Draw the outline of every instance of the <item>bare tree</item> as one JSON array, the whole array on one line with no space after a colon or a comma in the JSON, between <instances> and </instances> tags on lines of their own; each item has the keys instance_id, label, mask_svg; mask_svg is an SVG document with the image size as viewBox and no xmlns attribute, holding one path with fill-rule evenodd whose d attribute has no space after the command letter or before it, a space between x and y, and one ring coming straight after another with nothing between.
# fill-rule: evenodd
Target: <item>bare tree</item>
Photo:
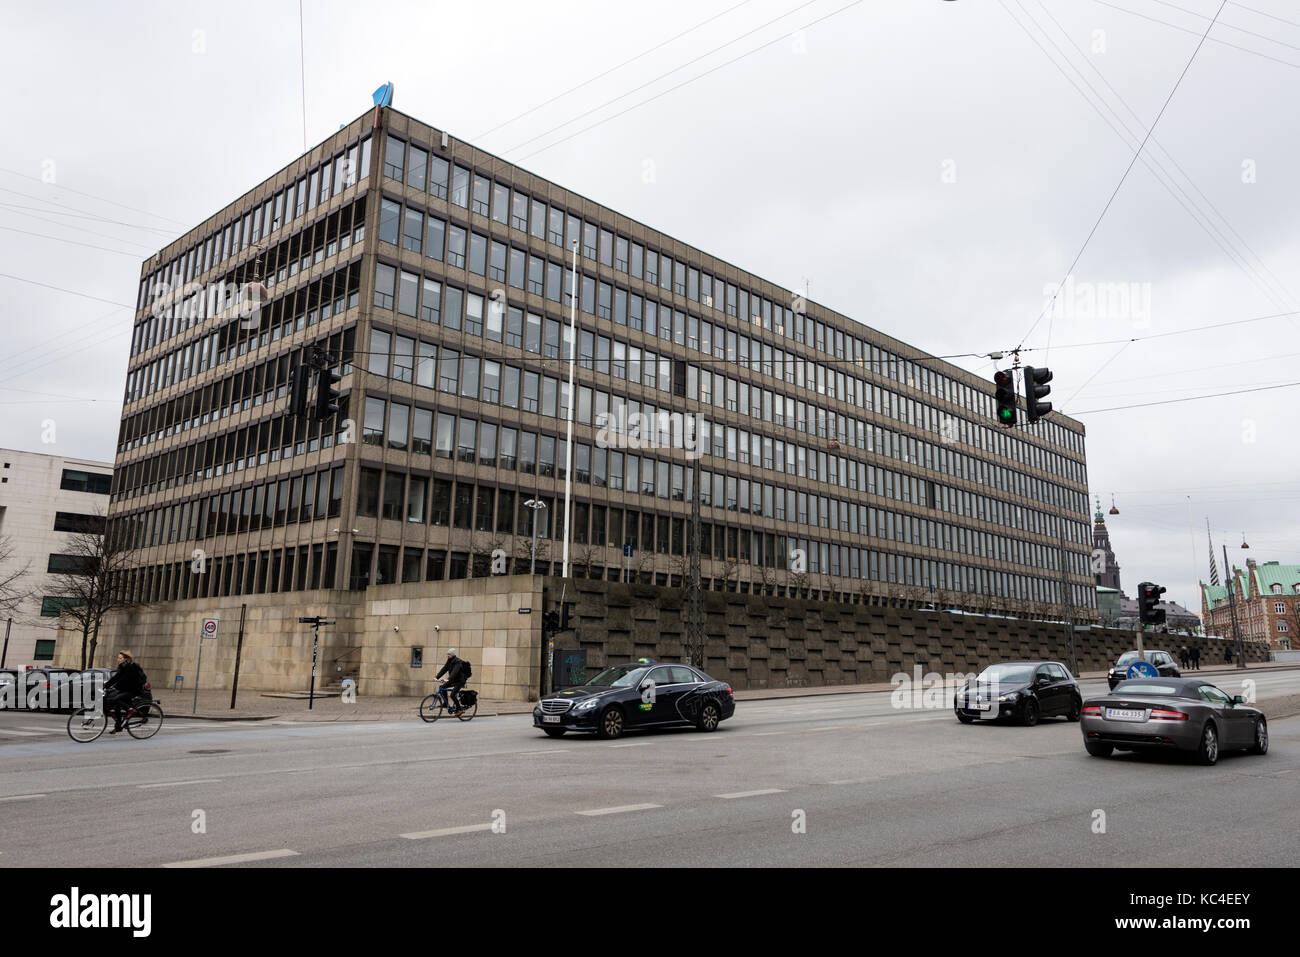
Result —
<instances>
[{"instance_id":1,"label":"bare tree","mask_svg":"<svg viewBox=\"0 0 1300 957\"><path fill-rule=\"evenodd\" d=\"M655 557L653 552L648 550L640 550L636 555L634 562L635 566L636 578L639 581L647 577L650 579L649 583L653 583L653 570L655 562Z\"/></svg>"},{"instance_id":2,"label":"bare tree","mask_svg":"<svg viewBox=\"0 0 1300 957\"><path fill-rule=\"evenodd\" d=\"M522 562L523 569L526 573L533 558L540 562L547 562L549 558L549 540L542 538L536 539L536 550L535 557L532 550L533 544L532 536L516 535L515 540L515 551L517 558L517 566Z\"/></svg>"},{"instance_id":3,"label":"bare tree","mask_svg":"<svg viewBox=\"0 0 1300 957\"><path fill-rule=\"evenodd\" d=\"M109 524L103 534L91 531L74 533L65 543L63 554L70 556L69 569L54 576L60 596L65 600L61 615L79 630L82 636L81 665L83 669L93 666L101 623L110 612L128 607L132 604L126 588L126 572L132 568L127 536L120 533L116 526Z\"/></svg>"},{"instance_id":4,"label":"bare tree","mask_svg":"<svg viewBox=\"0 0 1300 957\"><path fill-rule=\"evenodd\" d=\"M723 564L723 570L724 588L729 591L733 589L730 583L735 582L737 583L734 590L738 590L740 563L738 559L734 557L728 557Z\"/></svg>"},{"instance_id":5,"label":"bare tree","mask_svg":"<svg viewBox=\"0 0 1300 957\"><path fill-rule=\"evenodd\" d=\"M26 588L24 580L28 573L30 563L17 568L13 561L13 546L7 538L0 538L0 613L10 614L30 595L30 591Z\"/></svg>"},{"instance_id":6,"label":"bare tree","mask_svg":"<svg viewBox=\"0 0 1300 957\"><path fill-rule=\"evenodd\" d=\"M759 586L764 594L775 594L775 589L778 576L776 569L770 566L761 566L759 570L760 581Z\"/></svg>"},{"instance_id":7,"label":"bare tree","mask_svg":"<svg viewBox=\"0 0 1300 957\"><path fill-rule=\"evenodd\" d=\"M574 567L582 569L582 577L587 578L591 577L591 570L600 556L600 547L589 544L577 544L573 550L574 554L573 563Z\"/></svg>"},{"instance_id":8,"label":"bare tree","mask_svg":"<svg viewBox=\"0 0 1300 957\"><path fill-rule=\"evenodd\" d=\"M792 572L789 576L790 586L794 593L794 597L805 598L808 596L810 581L810 575L805 571L803 572Z\"/></svg>"}]
</instances>

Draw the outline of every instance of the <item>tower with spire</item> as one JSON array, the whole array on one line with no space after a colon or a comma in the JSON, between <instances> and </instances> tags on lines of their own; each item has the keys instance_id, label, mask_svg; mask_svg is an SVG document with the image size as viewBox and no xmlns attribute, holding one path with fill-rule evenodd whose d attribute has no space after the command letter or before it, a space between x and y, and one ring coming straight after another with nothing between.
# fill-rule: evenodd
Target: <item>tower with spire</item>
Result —
<instances>
[{"instance_id":1,"label":"tower with spire","mask_svg":"<svg viewBox=\"0 0 1300 957\"><path fill-rule=\"evenodd\" d=\"M1100 552L1104 557L1104 564L1096 574L1096 582L1099 587L1112 588L1123 595L1120 579L1120 571L1110 541L1099 498L1097 496L1093 530L1094 558Z\"/></svg>"}]
</instances>

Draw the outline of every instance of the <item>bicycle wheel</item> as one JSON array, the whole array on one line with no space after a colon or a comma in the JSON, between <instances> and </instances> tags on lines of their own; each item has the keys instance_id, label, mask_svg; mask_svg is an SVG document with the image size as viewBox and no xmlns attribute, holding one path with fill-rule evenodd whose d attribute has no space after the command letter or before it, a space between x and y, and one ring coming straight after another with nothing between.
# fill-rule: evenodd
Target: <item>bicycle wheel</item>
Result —
<instances>
[{"instance_id":1,"label":"bicycle wheel","mask_svg":"<svg viewBox=\"0 0 1300 957\"><path fill-rule=\"evenodd\" d=\"M163 721L163 713L160 707L155 703L149 703L143 705L128 719L124 723L129 734L136 739L148 739L157 733Z\"/></svg>"},{"instance_id":2,"label":"bicycle wheel","mask_svg":"<svg viewBox=\"0 0 1300 957\"><path fill-rule=\"evenodd\" d=\"M426 722L433 722L443 715L444 706L438 694L434 693L425 697L422 701L420 707L420 716Z\"/></svg>"},{"instance_id":3,"label":"bicycle wheel","mask_svg":"<svg viewBox=\"0 0 1300 957\"><path fill-rule=\"evenodd\" d=\"M69 717L67 726L69 735L73 740L83 743L89 743L99 738L106 731L107 721L107 715L101 710L85 708L73 711Z\"/></svg>"},{"instance_id":4,"label":"bicycle wheel","mask_svg":"<svg viewBox=\"0 0 1300 957\"><path fill-rule=\"evenodd\" d=\"M456 717L462 721L469 721L475 716L477 709L477 699L474 704L457 712Z\"/></svg>"}]
</instances>

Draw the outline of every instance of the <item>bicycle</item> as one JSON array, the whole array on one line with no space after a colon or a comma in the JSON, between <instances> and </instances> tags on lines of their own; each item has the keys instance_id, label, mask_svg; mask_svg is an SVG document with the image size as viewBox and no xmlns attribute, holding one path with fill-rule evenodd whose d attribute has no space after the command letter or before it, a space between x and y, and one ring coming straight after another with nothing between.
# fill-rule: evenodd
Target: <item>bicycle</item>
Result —
<instances>
[{"instance_id":1,"label":"bicycle","mask_svg":"<svg viewBox=\"0 0 1300 957\"><path fill-rule=\"evenodd\" d=\"M447 686L444 684L435 692L425 697L420 704L420 716L426 723L438 720L445 711L463 721L472 720L477 710L477 692L462 688L459 693L462 706L460 710L453 710L447 698Z\"/></svg>"},{"instance_id":2,"label":"bicycle","mask_svg":"<svg viewBox=\"0 0 1300 957\"><path fill-rule=\"evenodd\" d=\"M157 703L147 698L137 697L123 714L122 726L134 738L141 740L151 738L160 728L164 719L163 711ZM107 729L108 717L102 702L97 709L83 708L75 711L68 717L68 733L73 740L82 743L90 743L99 738Z\"/></svg>"}]
</instances>

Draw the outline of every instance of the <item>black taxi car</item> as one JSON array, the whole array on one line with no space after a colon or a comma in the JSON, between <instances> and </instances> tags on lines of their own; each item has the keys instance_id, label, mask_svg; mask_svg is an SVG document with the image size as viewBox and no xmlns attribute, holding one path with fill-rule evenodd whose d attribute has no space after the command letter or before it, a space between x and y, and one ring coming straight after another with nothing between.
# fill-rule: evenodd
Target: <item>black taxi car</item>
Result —
<instances>
[{"instance_id":1,"label":"black taxi car","mask_svg":"<svg viewBox=\"0 0 1300 957\"><path fill-rule=\"evenodd\" d=\"M734 715L735 705L732 688L724 682L716 681L698 669L686 664L659 662L643 658L632 662L608 667L584 684L545 695L538 702L533 711L534 726L552 737L559 737L569 731L593 732L602 738L617 738L630 729L679 725L693 725L703 731L715 731L720 722Z\"/></svg>"}]
</instances>

